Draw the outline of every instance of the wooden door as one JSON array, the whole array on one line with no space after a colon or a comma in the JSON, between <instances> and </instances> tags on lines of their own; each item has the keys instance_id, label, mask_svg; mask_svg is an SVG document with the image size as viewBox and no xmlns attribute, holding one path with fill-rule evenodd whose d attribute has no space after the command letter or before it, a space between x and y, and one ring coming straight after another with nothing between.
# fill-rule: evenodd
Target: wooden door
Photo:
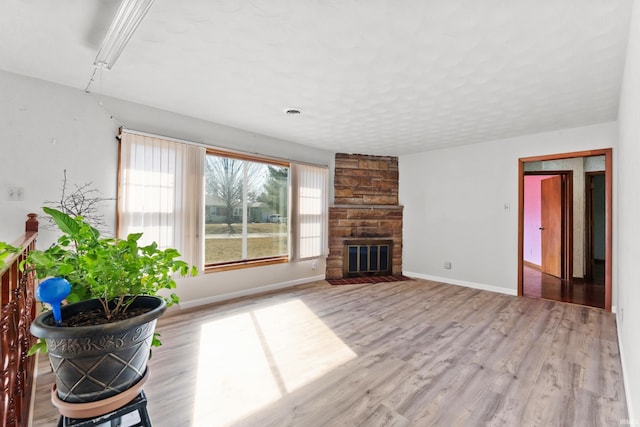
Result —
<instances>
[{"instance_id":1,"label":"wooden door","mask_svg":"<svg viewBox=\"0 0 640 427\"><path fill-rule=\"evenodd\" d=\"M562 205L562 177L558 175L541 181L541 250L542 254L541 259L541 266L543 272L557 277L562 278L562 218L563 214Z\"/></svg>"}]
</instances>

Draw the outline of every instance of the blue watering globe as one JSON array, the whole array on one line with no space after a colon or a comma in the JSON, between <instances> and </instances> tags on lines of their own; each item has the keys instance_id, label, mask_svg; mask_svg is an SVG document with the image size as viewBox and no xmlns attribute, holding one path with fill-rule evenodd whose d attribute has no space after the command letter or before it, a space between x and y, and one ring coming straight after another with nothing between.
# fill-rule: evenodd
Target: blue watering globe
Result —
<instances>
[{"instance_id":1,"label":"blue watering globe","mask_svg":"<svg viewBox=\"0 0 640 427\"><path fill-rule=\"evenodd\" d=\"M36 291L36 296L38 300L51 305L53 312L55 321L58 326L60 326L62 321L61 310L61 303L69 294L71 290L71 285L66 279L59 277L54 277L42 281Z\"/></svg>"}]
</instances>

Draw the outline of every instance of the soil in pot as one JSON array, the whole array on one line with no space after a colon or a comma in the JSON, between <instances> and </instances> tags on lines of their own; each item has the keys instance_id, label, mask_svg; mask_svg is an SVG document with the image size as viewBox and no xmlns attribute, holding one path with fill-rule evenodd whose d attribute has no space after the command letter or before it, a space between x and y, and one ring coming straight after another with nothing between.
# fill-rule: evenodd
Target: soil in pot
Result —
<instances>
[{"instance_id":1,"label":"soil in pot","mask_svg":"<svg viewBox=\"0 0 640 427\"><path fill-rule=\"evenodd\" d=\"M62 320L61 326L66 327L70 327L89 326L110 323L134 317L145 313L151 311L151 307L141 307L137 308L131 308L124 312L112 317L111 319L107 319L103 309L90 310L85 312L81 312Z\"/></svg>"}]
</instances>

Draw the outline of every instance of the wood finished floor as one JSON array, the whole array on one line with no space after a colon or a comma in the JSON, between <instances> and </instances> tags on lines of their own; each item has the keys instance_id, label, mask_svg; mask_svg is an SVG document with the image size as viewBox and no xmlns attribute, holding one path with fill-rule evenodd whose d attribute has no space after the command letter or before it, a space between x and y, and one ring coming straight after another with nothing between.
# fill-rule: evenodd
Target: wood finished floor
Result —
<instances>
[{"instance_id":1,"label":"wood finished floor","mask_svg":"<svg viewBox=\"0 0 640 427\"><path fill-rule=\"evenodd\" d=\"M510 426L619 426L627 416L614 316L599 309L551 301L516 297L422 280L402 282L340 286L317 282L277 292L164 316L158 324L164 345L155 352L150 364L151 376L145 388L151 420L156 427L197 426ZM45 358L40 359L33 426L54 426L58 415L50 400L49 390L53 380Z\"/></svg>"},{"instance_id":2,"label":"wood finished floor","mask_svg":"<svg viewBox=\"0 0 640 427\"><path fill-rule=\"evenodd\" d=\"M594 280L574 279L570 282L564 281L556 277L544 273L538 269L524 265L523 268L523 295L534 298L541 298L590 306L604 309L605 305L604 266L601 266L601 274L597 275Z\"/></svg>"}]
</instances>

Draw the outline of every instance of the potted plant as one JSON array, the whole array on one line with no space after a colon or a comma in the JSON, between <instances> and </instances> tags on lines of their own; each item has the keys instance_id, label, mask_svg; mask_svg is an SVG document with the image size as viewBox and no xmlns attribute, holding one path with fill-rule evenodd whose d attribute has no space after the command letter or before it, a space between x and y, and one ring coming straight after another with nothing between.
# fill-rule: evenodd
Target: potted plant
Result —
<instances>
[{"instance_id":1,"label":"potted plant","mask_svg":"<svg viewBox=\"0 0 640 427\"><path fill-rule=\"evenodd\" d=\"M178 259L180 255L176 249L159 249L156 243L140 247L141 232L122 239L101 237L100 232L80 217L72 217L56 209L45 207L44 211L50 216L62 233L55 244L44 250L31 251L20 267L33 271L38 279L53 277L66 279L70 285L70 292L66 298L67 304L62 307L62 325L57 325L52 312L47 311L38 316L31 325L31 333L40 338L31 352L48 349L50 362L56 376L57 395L63 402L76 403L106 400L132 387L144 377L151 347L161 343L154 332L156 321L169 306L179 301L175 294L165 297L157 296L159 290L176 288L174 275L196 274L195 268Z\"/></svg>"}]
</instances>

